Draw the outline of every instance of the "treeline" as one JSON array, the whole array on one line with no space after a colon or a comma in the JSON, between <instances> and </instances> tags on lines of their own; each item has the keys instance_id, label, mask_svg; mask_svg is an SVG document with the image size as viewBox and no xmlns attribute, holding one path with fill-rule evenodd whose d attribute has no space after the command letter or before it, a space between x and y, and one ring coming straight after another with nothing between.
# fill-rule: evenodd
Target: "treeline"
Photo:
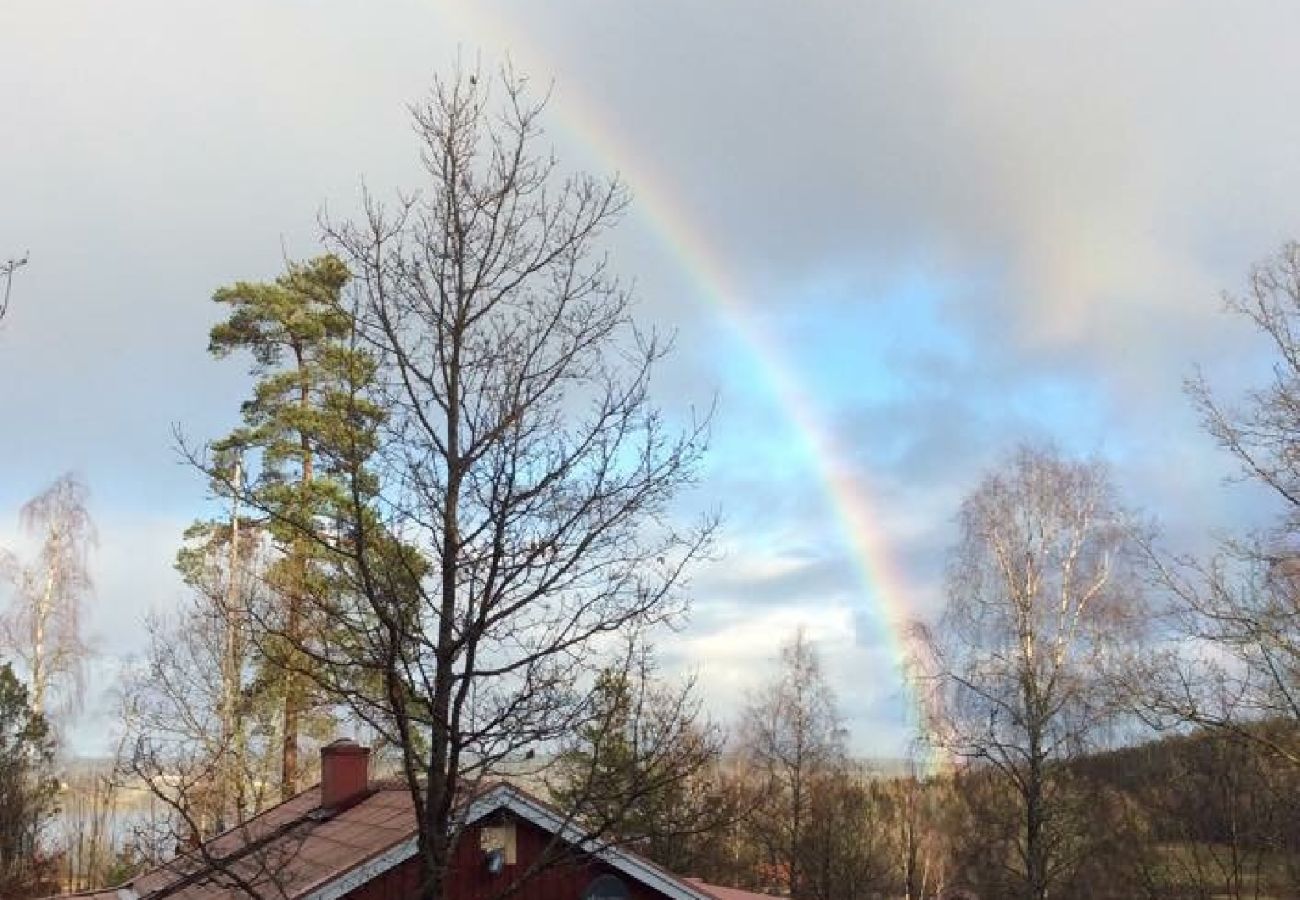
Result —
<instances>
[{"instance_id":1,"label":"treeline","mask_svg":"<svg viewBox=\"0 0 1300 900\"><path fill-rule=\"evenodd\" d=\"M623 728L585 739L571 751L583 761L579 771L601 777L610 803L630 804L620 839L674 871L774 895L825 900L866 898L1031 897L1024 866L1026 804L1005 772L985 763L917 758L911 772L873 771L846 754L846 738L813 646L799 634L784 648L779 676L751 699L727 749L680 783L656 787L651 758L637 753L636 725L623 717ZM1280 898L1300 895L1300 771L1265 748L1300 743L1300 722L1272 719L1242 727L1249 736L1206 727L1154 738L1144 731L1127 746L1052 758L1042 767L1052 896L1071 898ZM561 804L570 796L562 777L551 789ZM611 708L627 709L621 690Z\"/></svg>"},{"instance_id":2,"label":"treeline","mask_svg":"<svg viewBox=\"0 0 1300 900\"><path fill-rule=\"evenodd\" d=\"M911 775L880 777L849 755L849 736L814 646L800 630L783 647L775 677L752 692L728 742L709 741L710 731L695 724L672 746L710 750L695 759L656 760L639 739L658 715L632 701L622 679L606 681L607 728L583 735L559 757L548 785L553 800L585 816L609 819L608 807L623 804L629 813L619 816L618 839L676 872L714 883L812 900L890 896L937 896L945 887L947 849L940 826L949 796L942 782L917 761Z\"/></svg>"}]
</instances>

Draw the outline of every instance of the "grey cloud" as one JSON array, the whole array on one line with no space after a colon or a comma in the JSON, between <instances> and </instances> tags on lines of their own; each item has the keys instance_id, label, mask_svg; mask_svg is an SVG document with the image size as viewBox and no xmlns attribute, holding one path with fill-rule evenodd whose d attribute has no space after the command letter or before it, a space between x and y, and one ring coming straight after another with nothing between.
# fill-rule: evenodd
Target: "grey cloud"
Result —
<instances>
[{"instance_id":1,"label":"grey cloud","mask_svg":"<svg viewBox=\"0 0 1300 900\"><path fill-rule=\"evenodd\" d=\"M710 242L701 251L726 269L754 313L834 314L802 289L822 275L850 277L866 286L854 305L877 308L876 286L904 267L951 285L940 324L971 349L967 359L899 343L887 367L906 388L890 403L826 397L835 433L848 461L871 485L892 554L930 610L955 505L983 469L1017 438L1056 432L1114 459L1124 487L1192 544L1208 522L1246 523L1261 516L1259 499L1219 487L1229 467L1197 431L1178 387L1193 362L1203 361L1232 389L1250 381L1228 367L1256 347L1246 330L1223 324L1216 294L1241 283L1248 263L1300 229L1293 199L1300 185L1297 59L1290 46L1300 15L1293 5L1148 2L1068 7L1024 1L971 7L831 2L499 3L461 19L439 5L403 0L374 9L331 0L306 11L290 3L17 2L6 7L0 54L8 133L0 175L0 253L32 249L0 337L0 509L10 509L64 468L82 469L112 522L148 511L183 521L201 507L204 487L170 452L172 422L203 438L229 427L248 385L239 365L204 358L212 288L237 277L271 277L288 256L313 252L320 204L346 216L363 176L379 192L416 185L417 159L403 109L458 52L494 61L508 52L556 84L551 135L572 164L601 169L620 165L590 140L589 115L633 153L642 202L669 203ZM699 504L723 503L731 535L765 540L775 554L808 554L799 567L774 576L712 570L697 583L699 629L723 628L742 600L767 608L857 589L827 502L801 459L782 454L789 427L730 359L740 348L681 261L638 208L610 243L619 266L638 279L648 319L681 329L682 351L660 383L666 400L702 404L720 390L723 461L707 474ZM129 622L144 600L169 601L172 542L155 537L105 548L104 602ZM1044 376L1096 390L1095 406L1069 426L1007 400ZM104 639L114 649L131 643L115 621Z\"/></svg>"},{"instance_id":2,"label":"grey cloud","mask_svg":"<svg viewBox=\"0 0 1300 900\"><path fill-rule=\"evenodd\" d=\"M1214 354L1214 294L1298 224L1287 198L1300 186L1300 167L1291 154L1298 126L1276 112L1293 105L1297 84L1286 37L1298 22L1295 9L1271 4L1244 10L1153 2L1110 7L1045 8L1033 3L1005 3L972 10L939 7L817 3L775 8L736 3L643 8L591 7L579 21L540 12L517 30L536 37L563 84L570 82L666 181L751 292L766 279L816 266L887 267L920 256L960 278L993 278L991 288L962 311L988 339L1016 341L1022 354L1083 347L1101 365L1145 372L1193 343Z\"/></svg>"},{"instance_id":3,"label":"grey cloud","mask_svg":"<svg viewBox=\"0 0 1300 900\"><path fill-rule=\"evenodd\" d=\"M717 600L749 606L763 606L777 604L825 603L844 593L846 585L852 585L854 576L851 565L844 557L807 555L802 558L797 557L775 571L747 572L744 567L733 568L723 560L694 581L694 592L697 597L709 601Z\"/></svg>"}]
</instances>

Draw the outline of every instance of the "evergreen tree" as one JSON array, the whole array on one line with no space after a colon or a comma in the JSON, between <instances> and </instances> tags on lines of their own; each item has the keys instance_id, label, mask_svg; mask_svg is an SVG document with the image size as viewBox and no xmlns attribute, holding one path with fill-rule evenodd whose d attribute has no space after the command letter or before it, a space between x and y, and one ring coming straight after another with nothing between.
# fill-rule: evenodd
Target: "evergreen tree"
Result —
<instances>
[{"instance_id":1,"label":"evergreen tree","mask_svg":"<svg viewBox=\"0 0 1300 900\"><path fill-rule=\"evenodd\" d=\"M45 823L53 813L58 784L52 773L55 744L51 729L44 716L31 706L27 689L14 674L10 664L0 664L0 897L28 896L39 888L44 876L39 867L38 839Z\"/></svg>"},{"instance_id":2,"label":"evergreen tree","mask_svg":"<svg viewBox=\"0 0 1300 900\"><path fill-rule=\"evenodd\" d=\"M715 730L697 724L697 706L690 683L675 690L650 678L644 661L638 670L607 669L598 676L588 717L561 758L561 776L550 787L553 799L564 809L573 811L593 833L605 833L608 840L634 843L646 856L676 871L695 871L709 834L734 818L735 804L724 789L717 765L722 743Z\"/></svg>"},{"instance_id":3,"label":"evergreen tree","mask_svg":"<svg viewBox=\"0 0 1300 900\"><path fill-rule=\"evenodd\" d=\"M319 614L329 593L339 590L339 580L318 546L304 537L311 527L339 519L367 490L368 478L357 476L374 447L374 433L383 413L362 395L375 373L372 359L356 345L354 322L341 297L351 275L339 258L327 254L302 264L291 264L284 275L269 283L240 282L217 291L213 299L229 308L229 317L211 330L209 351L220 359L240 350L251 353L256 386L242 408L243 425L214 446L219 457L213 474L265 515L263 526L279 554L264 576L278 603L258 621L258 641L268 663L260 687L278 694L281 707L281 794L286 797L297 791L300 774L299 742L318 703L313 687L311 647L321 642L326 623ZM223 462L238 455L251 463L252 474L242 490L222 476Z\"/></svg>"}]
</instances>

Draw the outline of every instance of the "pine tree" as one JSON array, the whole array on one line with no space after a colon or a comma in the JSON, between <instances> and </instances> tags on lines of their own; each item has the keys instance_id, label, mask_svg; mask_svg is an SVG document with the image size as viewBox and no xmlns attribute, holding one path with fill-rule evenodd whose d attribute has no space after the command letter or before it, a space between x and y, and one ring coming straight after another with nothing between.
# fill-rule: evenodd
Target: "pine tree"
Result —
<instances>
[{"instance_id":1,"label":"pine tree","mask_svg":"<svg viewBox=\"0 0 1300 900\"><path fill-rule=\"evenodd\" d=\"M0 897L25 896L42 881L37 842L48 819L53 813L58 784L52 773L55 744L48 721L30 703L27 689L14 674L10 664L0 664Z\"/></svg>"},{"instance_id":2,"label":"pine tree","mask_svg":"<svg viewBox=\"0 0 1300 900\"><path fill-rule=\"evenodd\" d=\"M281 793L285 798L297 791L300 772L299 743L314 705L311 654L303 652L322 638L321 599L339 586L319 548L303 537L309 524L338 519L340 511L358 501L354 493L345 493L340 475L346 472L348 489L365 488L366 479L355 477L374 448L374 433L383 413L362 395L374 374L373 360L357 346L354 322L341 297L351 275L339 258L327 254L302 264L291 264L284 275L269 283L240 282L217 291L213 300L230 308L229 317L211 330L209 351L219 359L241 350L251 353L256 386L242 408L243 425L215 446L219 454L242 454L253 470L242 493L252 509L265 513L264 527L279 554L265 576L279 603L267 621L259 622L260 640L271 668L263 680L274 679L282 707Z\"/></svg>"},{"instance_id":3,"label":"pine tree","mask_svg":"<svg viewBox=\"0 0 1300 900\"><path fill-rule=\"evenodd\" d=\"M735 816L734 804L722 788L718 766L722 740L716 729L698 723L698 706L691 682L676 690L650 677L644 656L641 668L604 670L597 678L589 714L562 755L559 778L549 786L554 802L577 816L589 830L611 841L632 843L653 860L679 872L698 866L701 839L728 823Z\"/></svg>"}]
</instances>

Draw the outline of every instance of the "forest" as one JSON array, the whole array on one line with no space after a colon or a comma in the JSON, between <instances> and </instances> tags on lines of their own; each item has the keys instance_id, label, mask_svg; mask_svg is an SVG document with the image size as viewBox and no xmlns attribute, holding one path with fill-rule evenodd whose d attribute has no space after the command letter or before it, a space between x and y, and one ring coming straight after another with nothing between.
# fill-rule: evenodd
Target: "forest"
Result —
<instances>
[{"instance_id":1,"label":"forest","mask_svg":"<svg viewBox=\"0 0 1300 900\"><path fill-rule=\"evenodd\" d=\"M89 560L96 538L91 486L76 473L57 474L17 512L27 542L0 555L0 897L35 897L116 885L296 794L317 780L317 749L343 733L369 743L387 776L404 780L417 802L424 897L440 898L465 797L501 777L529 783L601 840L625 845L676 873L793 899L1300 897L1300 244L1266 255L1228 299L1224 317L1247 322L1269 346L1272 378L1239 395L1192 374L1186 401L1249 489L1265 491L1285 511L1268 529L1216 536L1210 555L1171 552L1156 520L1123 496L1105 459L1010 434L1004 455L952 510L959 538L946 556L942 614L912 622L901 680L918 708L910 757L886 762L860 758L815 640L796 628L739 709L706 709L693 676L664 664L655 646L664 629L689 629L693 572L715 552L724 520L713 511L683 518L678 501L696 487L714 435L712 409L663 409L652 386L673 361L674 339L639 321L635 292L602 243L636 201L619 177L576 172L561 164L542 135L547 103L519 74L456 68L410 109L424 180L391 200L365 193L355 218L321 217L320 253L287 262L278 278L201 286L216 310L206 354L250 376L229 434L175 434L200 509L216 510L177 535L175 562L186 600L149 616L146 657L119 678L114 759L79 765L62 741L85 696L90 653L81 621L94 590ZM1 315L20 304L40 262L16 257L4 266ZM24 336L5 327L0 353Z\"/></svg>"}]
</instances>

